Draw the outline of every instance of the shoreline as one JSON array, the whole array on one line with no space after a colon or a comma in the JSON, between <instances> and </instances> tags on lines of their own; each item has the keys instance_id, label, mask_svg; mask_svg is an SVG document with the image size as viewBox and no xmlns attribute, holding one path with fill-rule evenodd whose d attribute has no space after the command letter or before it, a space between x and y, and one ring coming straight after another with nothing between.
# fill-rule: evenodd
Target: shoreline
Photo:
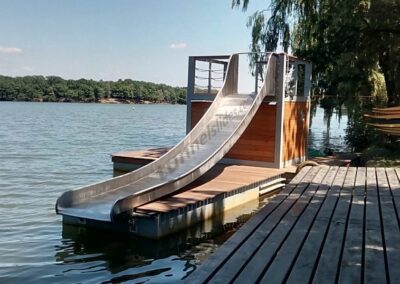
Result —
<instances>
[{"instance_id":1,"label":"shoreline","mask_svg":"<svg viewBox=\"0 0 400 284\"><path fill-rule=\"evenodd\" d=\"M21 100L0 100L0 104L2 102L24 102L45 103L74 103L93 104L136 104L153 105L157 104L174 105L185 105L187 104L183 104L175 103L176 104L165 102L154 102L145 100L141 101L137 101L128 99L106 98L108 99L101 99L97 101L62 101L64 100L56 101L47 101L33 100L29 101Z\"/></svg>"}]
</instances>

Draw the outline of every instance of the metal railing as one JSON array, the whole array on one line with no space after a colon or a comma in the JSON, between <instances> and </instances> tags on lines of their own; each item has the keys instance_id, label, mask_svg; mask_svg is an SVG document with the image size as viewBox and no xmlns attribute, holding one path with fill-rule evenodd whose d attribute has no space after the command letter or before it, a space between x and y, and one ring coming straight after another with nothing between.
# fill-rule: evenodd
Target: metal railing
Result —
<instances>
[{"instance_id":1,"label":"metal railing","mask_svg":"<svg viewBox=\"0 0 400 284\"><path fill-rule=\"evenodd\" d=\"M228 63L230 56L224 55L219 56L193 56L189 57L188 83L188 94L207 95L216 95L221 88L226 76L228 65Z\"/></svg>"}]
</instances>

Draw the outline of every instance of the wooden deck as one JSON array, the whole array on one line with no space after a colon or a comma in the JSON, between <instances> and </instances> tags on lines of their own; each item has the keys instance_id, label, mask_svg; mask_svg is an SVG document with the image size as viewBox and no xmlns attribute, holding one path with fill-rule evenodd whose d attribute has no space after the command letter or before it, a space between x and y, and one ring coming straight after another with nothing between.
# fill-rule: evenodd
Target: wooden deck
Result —
<instances>
[{"instance_id":1,"label":"wooden deck","mask_svg":"<svg viewBox=\"0 0 400 284\"><path fill-rule=\"evenodd\" d=\"M120 152L113 154L112 155L112 162L115 163L125 163L129 164L130 163L140 165L145 165L157 159L163 155L169 150L172 148L170 147L164 147L162 148L155 148L144 150L130 151Z\"/></svg>"},{"instance_id":2,"label":"wooden deck","mask_svg":"<svg viewBox=\"0 0 400 284\"><path fill-rule=\"evenodd\" d=\"M186 279L186 283L266 283L280 283L284 282L295 283L361 283L365 282L378 283L400 283L400 231L399 227L400 193L400 169L386 168L365 168L320 166L303 168L283 191L275 197L222 246L203 264Z\"/></svg>"},{"instance_id":3,"label":"wooden deck","mask_svg":"<svg viewBox=\"0 0 400 284\"><path fill-rule=\"evenodd\" d=\"M287 171L283 170L249 166L237 165L228 165L218 164L194 182L183 188L177 193L173 195L138 207L136 211L141 213L152 212L168 212L186 207L195 204L203 204L207 201L211 201L218 197L229 194L235 194L233 192L241 189L245 190L259 184L266 183L269 179L273 180L278 178Z\"/></svg>"},{"instance_id":4,"label":"wooden deck","mask_svg":"<svg viewBox=\"0 0 400 284\"><path fill-rule=\"evenodd\" d=\"M281 175L288 174L292 174L296 171L296 167L289 167L282 169L278 169L240 165L217 164L205 174L194 182L183 188L175 194L147 204L142 206L138 207L136 211L141 213L158 212L168 212L186 207L198 203L202 203L233 192L244 187L251 187L259 183L263 183L271 179L278 179ZM122 163L140 165L144 165L151 162L167 152L171 148L156 148L147 150L120 152L112 155L112 161L115 163Z\"/></svg>"},{"instance_id":5,"label":"wooden deck","mask_svg":"<svg viewBox=\"0 0 400 284\"><path fill-rule=\"evenodd\" d=\"M161 148L156 148L144 150L128 151L120 152L112 154L112 161L114 164L114 169L117 170L127 171L133 170L152 162L160 157L172 148L170 147L165 147ZM353 159L358 156L350 153L340 153L334 156L318 157L312 158L311 161L314 161L321 165L338 166L346 166L350 164ZM289 172L293 171L294 167L290 167L285 170L287 170L290 168ZM133 165L130 169L129 165ZM122 165L125 165L120 168L118 168Z\"/></svg>"},{"instance_id":6,"label":"wooden deck","mask_svg":"<svg viewBox=\"0 0 400 284\"><path fill-rule=\"evenodd\" d=\"M217 164L195 181L169 196L164 197L136 208L135 213L135 225L131 232L141 236L152 238L160 238L215 216L232 216L230 210L259 199L260 195L275 193L285 186L284 179L293 177L297 167L292 166L280 169L241 165ZM115 170L128 171L136 169L151 162L166 152L167 148L139 151L121 152L112 155Z\"/></svg>"}]
</instances>

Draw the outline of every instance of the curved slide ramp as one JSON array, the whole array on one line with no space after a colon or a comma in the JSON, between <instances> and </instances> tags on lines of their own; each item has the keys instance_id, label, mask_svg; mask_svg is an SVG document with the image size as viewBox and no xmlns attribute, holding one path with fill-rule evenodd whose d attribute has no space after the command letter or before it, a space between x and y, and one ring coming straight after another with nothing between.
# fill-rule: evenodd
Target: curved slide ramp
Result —
<instances>
[{"instance_id":1,"label":"curved slide ramp","mask_svg":"<svg viewBox=\"0 0 400 284\"><path fill-rule=\"evenodd\" d=\"M238 74L239 54L235 54L230 57L227 71L223 85L206 113L188 135L172 149L157 160L135 171L102 182L66 192L57 200L56 208L57 214L99 221L118 222L120 217L131 213L137 207L168 195L194 181L219 162L232 147L246 129L266 95L274 86L276 58L275 54L268 54L268 60L265 66L265 79L263 85L258 94L238 94Z\"/></svg>"}]
</instances>

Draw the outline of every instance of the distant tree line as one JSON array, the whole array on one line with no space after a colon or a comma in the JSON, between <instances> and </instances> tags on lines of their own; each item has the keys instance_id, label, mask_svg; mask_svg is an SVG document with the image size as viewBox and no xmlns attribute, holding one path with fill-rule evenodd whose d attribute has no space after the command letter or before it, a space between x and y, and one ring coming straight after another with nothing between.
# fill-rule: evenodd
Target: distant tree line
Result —
<instances>
[{"instance_id":1,"label":"distant tree line","mask_svg":"<svg viewBox=\"0 0 400 284\"><path fill-rule=\"evenodd\" d=\"M48 102L100 102L106 99L115 99L120 101L141 103L142 102L160 103L183 104L186 102L186 88L178 87L173 87L163 84L158 84L133 80L129 79L114 81L99 81L82 79L76 80L66 80L56 76L36 76L14 77L0 76L0 101L25 101Z\"/></svg>"}]
</instances>

